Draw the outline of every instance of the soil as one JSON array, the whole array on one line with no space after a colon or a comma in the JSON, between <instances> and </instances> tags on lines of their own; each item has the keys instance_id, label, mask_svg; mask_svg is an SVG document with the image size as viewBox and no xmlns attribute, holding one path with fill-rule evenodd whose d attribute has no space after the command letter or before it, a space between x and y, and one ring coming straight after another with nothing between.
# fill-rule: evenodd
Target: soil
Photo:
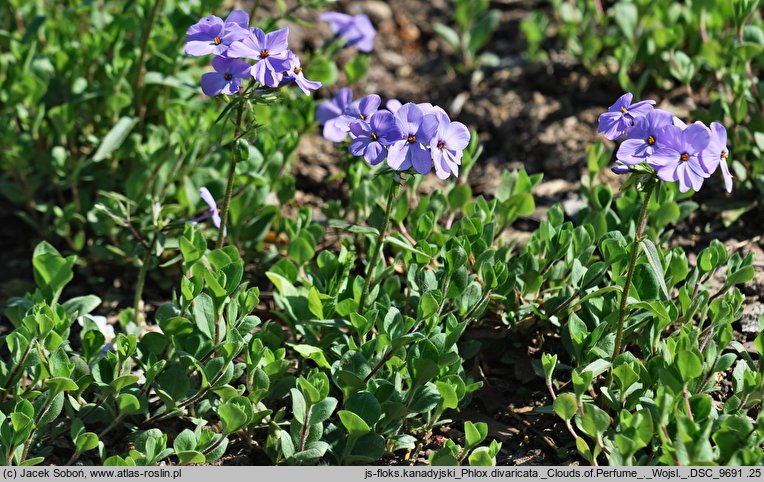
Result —
<instances>
[{"instance_id":1,"label":"soil","mask_svg":"<svg viewBox=\"0 0 764 482\"><path fill-rule=\"evenodd\" d=\"M467 179L475 194L493 195L502 171L524 168L531 173L544 173L544 182L537 188L537 221L552 204L562 201L571 215L580 203L579 180L586 169L585 147L596 139L596 117L623 92L607 77L592 76L563 55L552 51L549 61L541 66L527 62L519 23L543 3L531 0L493 0L490 6L502 12L498 30L486 49L499 57L499 65L462 74L453 69L458 60L445 41L432 30L435 23L451 24L451 0L339 1L335 10L368 14L379 31L367 78L353 86L354 98L376 92L385 99L441 104L454 118L477 130L485 151ZM456 421L433 434L432 443L403 460L386 460L388 464L421 463L447 438L463 439L459 428L464 420L487 422L490 436L504 443L497 462L504 465L556 465L581 463L570 437L558 418L538 413L536 409L551 402L542 379L534 371L533 362L543 352L559 348L559 338L541 327L532 332L498 338L482 327L466 335L485 343L471 370L473 378L485 382L468 407L450 416ZM759 261L755 281L744 288L746 299L744 318L735 325L737 338L753 350L751 342L758 332L758 318L764 311L764 244L749 219L724 228L718 213L694 215L676 228L674 243L688 250L691 259L715 237L742 253L753 251ZM315 132L304 135L294 163L298 202L318 208L338 191L325 180L339 171L337 148ZM0 283L0 299L24 292L29 283L31 245L17 240L35 238L9 209L0 205L0 219L8 229L0 230L0 269L5 275ZM331 35L326 25L318 21L317 28L290 24L290 44L296 51L317 46ZM235 465L268 463L261 455L238 451L233 440L230 453L221 463ZM651 97L665 100L660 103L678 113L687 112L684 98L657 93ZM511 236L523 241L536 222L523 223ZM328 98L344 83L341 73L338 85L320 90L317 95ZM147 292L157 300L167 299L168 294L149 285ZM423 190L436 190L440 182L431 175ZM620 181L608 171L601 175L616 186ZM317 18L298 9L297 16L317 22ZM711 189L710 197L719 196L721 191ZM264 9L273 9L272 2L264 2ZM355 53L350 49L343 54L347 58Z\"/></svg>"}]
</instances>

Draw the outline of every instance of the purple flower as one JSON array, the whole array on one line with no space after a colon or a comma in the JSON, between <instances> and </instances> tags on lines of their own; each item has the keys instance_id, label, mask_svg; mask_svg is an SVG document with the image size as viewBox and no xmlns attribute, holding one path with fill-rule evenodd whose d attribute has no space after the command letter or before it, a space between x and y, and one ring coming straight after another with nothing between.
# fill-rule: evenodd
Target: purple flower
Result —
<instances>
[{"instance_id":1,"label":"purple flower","mask_svg":"<svg viewBox=\"0 0 764 482\"><path fill-rule=\"evenodd\" d=\"M248 32L249 15L241 10L233 10L224 23L218 16L208 16L203 18L198 22L187 29L185 53L194 56L199 56L211 54L218 55L224 55L231 44L235 41L243 39Z\"/></svg>"},{"instance_id":2,"label":"purple flower","mask_svg":"<svg viewBox=\"0 0 764 482\"><path fill-rule=\"evenodd\" d=\"M620 162L621 161L616 161L614 165L611 167L611 171L616 174L618 175L622 175L630 173L630 168L626 165Z\"/></svg>"},{"instance_id":3,"label":"purple flower","mask_svg":"<svg viewBox=\"0 0 764 482\"><path fill-rule=\"evenodd\" d=\"M215 96L221 93L228 95L232 95L239 91L241 84L241 80L250 76L251 65L243 61L220 56L216 56L212 61L212 65L215 71L203 74L201 80L201 86L204 93L209 96Z\"/></svg>"},{"instance_id":4,"label":"purple flower","mask_svg":"<svg viewBox=\"0 0 764 482\"><path fill-rule=\"evenodd\" d=\"M337 124L340 117L352 102L352 93L350 89L346 87L341 89L335 94L331 100L325 101L319 105L316 111L316 118L320 124L324 126L323 133L324 138L333 142L342 142L347 136L347 130L342 130Z\"/></svg>"},{"instance_id":5,"label":"purple flower","mask_svg":"<svg viewBox=\"0 0 764 482\"><path fill-rule=\"evenodd\" d=\"M376 32L368 16L364 14L360 14L353 16L346 14L334 12L325 12L320 15L320 19L330 24L330 27L333 33L348 40L344 46L349 47L355 46L359 51L367 53L373 51L373 43Z\"/></svg>"},{"instance_id":6,"label":"purple flower","mask_svg":"<svg viewBox=\"0 0 764 482\"><path fill-rule=\"evenodd\" d=\"M655 101L651 100L647 100L631 104L633 97L631 93L626 93L620 97L613 105L609 107L608 112L604 113L599 116L598 127L598 132L603 133L606 138L610 140L616 140L629 130L633 125L635 120L648 114L653 108Z\"/></svg>"},{"instance_id":7,"label":"purple flower","mask_svg":"<svg viewBox=\"0 0 764 482\"><path fill-rule=\"evenodd\" d=\"M625 164L630 165L638 164L645 161L649 162L654 151L656 143L660 140L659 130L672 124L673 118L669 112L658 109L653 109L646 115L637 119L634 126L629 130L626 140L621 143L616 155L617 159Z\"/></svg>"},{"instance_id":8,"label":"purple flower","mask_svg":"<svg viewBox=\"0 0 764 482\"><path fill-rule=\"evenodd\" d=\"M288 27L266 34L260 28L252 28L243 39L233 42L226 53L230 57L239 57L253 59L257 61L252 68L252 75L261 85L277 88L283 77L283 72L289 68L288 55Z\"/></svg>"},{"instance_id":9,"label":"purple flower","mask_svg":"<svg viewBox=\"0 0 764 482\"><path fill-rule=\"evenodd\" d=\"M205 214L198 219L200 220L208 218L211 218L213 223L215 227L219 229L221 224L221 218L220 213L214 198L206 187L200 187L200 195L207 205L208 205L209 209ZM227 228L224 232L224 236L228 235L227 234Z\"/></svg>"},{"instance_id":10,"label":"purple flower","mask_svg":"<svg viewBox=\"0 0 764 482\"><path fill-rule=\"evenodd\" d=\"M446 114L438 112L435 115L438 121L438 126L434 136L429 142L432 159L435 169L436 175L441 179L446 179L452 174L457 177L459 168L464 149L468 146L470 139L470 133L467 127L463 124L459 122L452 122Z\"/></svg>"},{"instance_id":11,"label":"purple flower","mask_svg":"<svg viewBox=\"0 0 764 482\"><path fill-rule=\"evenodd\" d=\"M664 126L658 133L660 141L651 156L650 163L656 170L659 178L665 181L679 181L680 192L687 192L691 187L696 191L700 190L705 178L709 177L711 173L706 172L699 158L701 152L707 148L711 139L711 131L700 122L695 122L684 129L673 125Z\"/></svg>"},{"instance_id":12,"label":"purple flower","mask_svg":"<svg viewBox=\"0 0 764 482\"><path fill-rule=\"evenodd\" d=\"M709 145L700 153L700 162L706 172L710 174L714 172L717 166L721 166L721 169L727 192L732 192L733 179L728 167L727 160L729 153L727 146L727 133L725 127L721 124L713 121L710 125L711 135Z\"/></svg>"},{"instance_id":13,"label":"purple flower","mask_svg":"<svg viewBox=\"0 0 764 482\"><path fill-rule=\"evenodd\" d=\"M284 74L284 81L290 82L294 81L297 85L306 95L310 95L310 90L316 90L322 86L321 82L313 81L306 79L298 56L291 51L288 51L287 63L288 67Z\"/></svg>"},{"instance_id":14,"label":"purple flower","mask_svg":"<svg viewBox=\"0 0 764 482\"><path fill-rule=\"evenodd\" d=\"M357 120L367 121L372 114L377 111L381 102L381 98L377 94L372 94L345 105L342 114L327 121L324 127L324 137L334 142L342 142L347 136L347 134L350 130L350 124Z\"/></svg>"},{"instance_id":15,"label":"purple flower","mask_svg":"<svg viewBox=\"0 0 764 482\"><path fill-rule=\"evenodd\" d=\"M407 103L396 112L395 117L403 132L403 139L393 144L390 148L388 154L388 165L393 169L399 171L407 170L412 167L420 174L426 174L430 172L433 166L430 152L426 145L434 136L438 128L438 121L434 114L424 114L421 108L412 103Z\"/></svg>"},{"instance_id":16,"label":"purple flower","mask_svg":"<svg viewBox=\"0 0 764 482\"><path fill-rule=\"evenodd\" d=\"M351 133L354 137L349 146L350 153L356 156L362 156L370 165L376 165L384 161L387 154L386 147L404 138L404 134L393 115L386 111L379 111L370 115L368 122L358 120L351 123L349 128Z\"/></svg>"}]
</instances>

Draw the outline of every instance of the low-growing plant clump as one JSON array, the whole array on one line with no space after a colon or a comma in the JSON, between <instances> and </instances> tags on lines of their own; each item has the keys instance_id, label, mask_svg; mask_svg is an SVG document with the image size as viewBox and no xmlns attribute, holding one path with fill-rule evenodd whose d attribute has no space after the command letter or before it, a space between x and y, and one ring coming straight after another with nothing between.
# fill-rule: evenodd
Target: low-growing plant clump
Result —
<instances>
[{"instance_id":1,"label":"low-growing plant clump","mask_svg":"<svg viewBox=\"0 0 764 482\"><path fill-rule=\"evenodd\" d=\"M76 13L96 26L113 63L76 73L82 66L65 52L77 29L63 21L7 27L8 62L0 64L9 86L28 73L34 79L35 91L5 90L2 118L13 121L2 192L40 237L31 259L34 286L6 302L0 381L0 460L5 465L136 465L225 463L238 454L254 465L418 463L483 466L500 464L506 445L489 433L489 424L464 419L459 412L474 403L486 381L473 366L483 347L467 334L477 326L495 326L508 337L531 326L561 342L536 357L539 378L549 391L536 411L560 426L554 437L573 459L594 465L764 464L764 418L761 414L763 335L759 334L751 351L735 339L732 326L743 316L743 286L755 277L753 254L741 255L715 239L694 257L672 244L673 228L702 207L690 198L707 183L738 189L733 162L739 145L720 121L688 123L626 92L591 127L619 144L612 171L625 177L618 194L594 175L582 178L583 208L571 217L559 202L551 206L523 244L511 231L537 210L533 193L544 176L520 170L502 172L494 195L474 195L467 180L482 151L477 133L426 98L405 102L370 93L356 99L348 86L364 78L377 33L368 16L324 11L320 16L334 35L314 50L292 51L284 21L295 20L296 9L323 10L328 2L311 0L256 22L259 0L250 11L232 10L224 20L185 2L169 7L158 0L121 10L62 6L53 16ZM341 169L327 183L342 191L316 207L299 202L292 170L301 135L314 131L341 148L332 150ZM460 33L440 27L440 34L462 46L460 71L491 59L476 55L497 23L497 13L478 1L475 21L468 21L469 2L457 2ZM90 276L113 285L114 276L97 271L99 265L130 272L130 300L112 311L105 303L109 290L87 293L72 288ZM139 40L126 38L122 27L134 24L133 7L147 20ZM589 165L609 165L608 151L589 149ZM74 97L63 104L45 96L56 85ZM148 285L165 294L162 302L147 310ZM22 163L24 149L45 154L32 165ZM7 8L26 19L36 8L12 5ZM66 175L45 184L48 172ZM355 54L342 64L346 48Z\"/></svg>"}]
</instances>

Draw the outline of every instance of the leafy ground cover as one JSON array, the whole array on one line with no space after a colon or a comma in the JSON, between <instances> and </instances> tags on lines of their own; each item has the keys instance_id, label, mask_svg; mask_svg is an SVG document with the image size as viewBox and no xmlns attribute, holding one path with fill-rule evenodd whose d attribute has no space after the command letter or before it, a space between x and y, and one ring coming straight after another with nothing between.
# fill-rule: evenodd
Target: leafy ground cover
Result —
<instances>
[{"instance_id":1,"label":"leafy ground cover","mask_svg":"<svg viewBox=\"0 0 764 482\"><path fill-rule=\"evenodd\" d=\"M761 292L756 109L759 16L752 1L716 13L668 6L655 18L703 28L672 29L670 58L657 61L649 45L669 35L646 21L643 2L528 4L461 0L454 2L253 3L237 7L220 2L112 2L108 6L8 2L3 8L1 116L10 129L2 133L3 300L0 444L5 463L169 464L214 463L267 464L431 463L436 464L761 464ZM728 127L726 144L716 130L693 128L709 139L656 145L676 152L676 159L626 156L620 137L646 114L624 102L622 130L597 134L599 116L623 93L659 100L653 111ZM742 55L727 64L699 47L704 34ZM733 197L726 195L721 160L733 170ZM212 57L228 50L260 70ZM696 167L686 184L664 168ZM631 166L628 177L609 171L615 157ZM694 87L709 78L719 81L720 95ZM263 36L289 26L288 42ZM729 155L702 160L710 146ZM672 117L661 129L683 129Z\"/></svg>"}]
</instances>

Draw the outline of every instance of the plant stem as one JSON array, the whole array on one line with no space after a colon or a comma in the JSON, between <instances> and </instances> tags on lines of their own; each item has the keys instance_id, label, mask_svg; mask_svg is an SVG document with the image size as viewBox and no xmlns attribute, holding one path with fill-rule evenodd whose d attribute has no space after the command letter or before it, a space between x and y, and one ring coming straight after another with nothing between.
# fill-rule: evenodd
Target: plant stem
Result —
<instances>
[{"instance_id":1,"label":"plant stem","mask_svg":"<svg viewBox=\"0 0 764 482\"><path fill-rule=\"evenodd\" d=\"M137 325L141 325L144 321L141 312L141 307L142 295L144 288L148 269L152 253L153 252L159 235L155 233L152 239L150 246L146 251L142 261L142 265L140 269L135 291L133 307L134 311L134 321Z\"/></svg>"},{"instance_id":2,"label":"plant stem","mask_svg":"<svg viewBox=\"0 0 764 482\"><path fill-rule=\"evenodd\" d=\"M163 0L156 0L151 12L148 24L144 30L141 42L141 48L137 65L135 77L133 83L134 110L137 116L142 119L145 112L141 105L142 100L141 91L141 86L143 74L143 70L148 43L151 33L153 29L159 8Z\"/></svg>"},{"instance_id":3,"label":"plant stem","mask_svg":"<svg viewBox=\"0 0 764 482\"><path fill-rule=\"evenodd\" d=\"M614 361L622 351L623 331L629 291L632 281L637 259L638 259L639 247L646 226L647 216L647 211L650 198L655 186L655 182L651 182L647 188L638 221L634 240L632 248L631 258L628 267L627 275L621 296L620 308L619 313L615 343L611 361Z\"/></svg>"},{"instance_id":4,"label":"plant stem","mask_svg":"<svg viewBox=\"0 0 764 482\"><path fill-rule=\"evenodd\" d=\"M220 215L221 220L216 248L222 248L225 240L228 213L233 191L233 186L235 177L236 165L238 161L238 152L236 142L240 134L240 127L243 114L244 104L239 104L238 109L235 127L235 133L233 142L231 144L231 156L226 191Z\"/></svg>"},{"instance_id":5,"label":"plant stem","mask_svg":"<svg viewBox=\"0 0 764 482\"><path fill-rule=\"evenodd\" d=\"M396 196L399 185L395 180L392 180L390 188L388 192L384 220L373 249L372 256L367 267L364 286L360 296L358 307L358 312L361 313L365 305L365 303L372 280L374 274L374 270L381 254L385 233L389 225L393 202Z\"/></svg>"}]
</instances>

